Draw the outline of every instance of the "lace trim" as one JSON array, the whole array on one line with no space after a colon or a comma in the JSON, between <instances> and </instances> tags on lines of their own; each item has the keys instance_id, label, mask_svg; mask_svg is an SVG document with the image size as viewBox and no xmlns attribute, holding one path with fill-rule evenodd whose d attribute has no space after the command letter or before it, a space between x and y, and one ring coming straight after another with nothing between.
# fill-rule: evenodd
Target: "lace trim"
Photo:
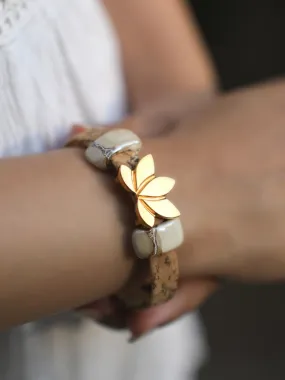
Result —
<instances>
[{"instance_id":1,"label":"lace trim","mask_svg":"<svg viewBox=\"0 0 285 380\"><path fill-rule=\"evenodd\" d=\"M31 10L34 6L37 0L0 0L0 46L5 44L9 42L16 34L19 29L28 22L32 14Z\"/></svg>"}]
</instances>

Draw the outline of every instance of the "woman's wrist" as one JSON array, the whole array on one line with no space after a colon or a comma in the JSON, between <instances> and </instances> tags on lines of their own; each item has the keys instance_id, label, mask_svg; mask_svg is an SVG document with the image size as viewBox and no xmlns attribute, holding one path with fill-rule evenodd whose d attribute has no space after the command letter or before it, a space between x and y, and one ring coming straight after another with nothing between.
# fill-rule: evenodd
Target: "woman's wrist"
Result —
<instances>
[{"instance_id":1,"label":"woman's wrist","mask_svg":"<svg viewBox=\"0 0 285 380\"><path fill-rule=\"evenodd\" d=\"M122 221L122 216L126 218L126 210L121 214L120 203L112 189L112 182L104 174L96 173L85 161L80 149L66 149L35 156L1 160L0 167L1 188L0 207L2 214L0 225L2 236L0 244L0 250L3 254L1 260L0 293L2 311L0 322L0 328L23 322L53 313L69 309L116 292L128 280L134 261L132 256L126 256L125 239L127 224Z\"/></svg>"},{"instance_id":2,"label":"woman's wrist","mask_svg":"<svg viewBox=\"0 0 285 380\"><path fill-rule=\"evenodd\" d=\"M184 117L177 124L177 130L161 138L150 141L152 151L156 153L155 158L160 172L166 172L177 180L177 186L173 194L173 200L181 211L185 234L185 242L179 253L181 275L215 275L228 276L250 280L273 280L285 278L285 196L285 188L283 176L285 166L284 145L284 110L278 106L284 96L284 84L272 84L244 91L216 100L195 118ZM274 115L274 124L271 123L271 115Z\"/></svg>"},{"instance_id":3,"label":"woman's wrist","mask_svg":"<svg viewBox=\"0 0 285 380\"><path fill-rule=\"evenodd\" d=\"M62 150L62 154L69 156L69 149L77 162L78 168L78 172L74 170L74 181L81 182L83 188L81 197L78 195L77 201L83 209L81 220L82 224L85 215L85 223L88 228L85 234L81 229L78 234L85 235L87 240L79 241L82 246L86 246L87 250L91 250L94 261L93 275L94 293L88 298L95 299L114 293L122 287L127 280L130 274L134 264L133 256L130 251L130 247L126 238L131 232L130 226L133 221L132 211L125 203L127 198L123 192L119 188L106 174L96 170L86 162L82 149L72 148Z\"/></svg>"}]
</instances>

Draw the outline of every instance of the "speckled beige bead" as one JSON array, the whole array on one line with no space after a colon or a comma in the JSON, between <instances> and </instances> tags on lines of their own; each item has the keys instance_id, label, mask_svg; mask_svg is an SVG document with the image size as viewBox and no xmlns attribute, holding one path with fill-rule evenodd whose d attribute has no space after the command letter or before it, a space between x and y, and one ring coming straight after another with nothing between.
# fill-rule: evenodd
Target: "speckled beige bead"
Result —
<instances>
[{"instance_id":1,"label":"speckled beige bead","mask_svg":"<svg viewBox=\"0 0 285 380\"><path fill-rule=\"evenodd\" d=\"M162 254L174 250L180 246L183 242L184 238L183 229L180 218L177 218L172 220L164 222L157 226L149 230L137 229L133 232L132 241L134 250L137 256L142 259L146 259L152 255Z\"/></svg>"},{"instance_id":2,"label":"speckled beige bead","mask_svg":"<svg viewBox=\"0 0 285 380\"><path fill-rule=\"evenodd\" d=\"M97 139L87 148L85 153L87 160L98 168L103 170L107 169L108 162L113 155L120 152L128 151L132 151L138 153L142 145L141 141L136 134L129 130L123 129L115 129L105 133Z\"/></svg>"}]
</instances>

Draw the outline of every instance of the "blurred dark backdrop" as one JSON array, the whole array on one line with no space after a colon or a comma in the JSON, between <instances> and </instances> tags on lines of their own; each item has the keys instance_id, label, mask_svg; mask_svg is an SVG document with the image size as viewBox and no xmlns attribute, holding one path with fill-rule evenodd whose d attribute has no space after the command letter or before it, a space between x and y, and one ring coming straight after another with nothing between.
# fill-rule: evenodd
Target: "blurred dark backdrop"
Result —
<instances>
[{"instance_id":1,"label":"blurred dark backdrop","mask_svg":"<svg viewBox=\"0 0 285 380\"><path fill-rule=\"evenodd\" d=\"M285 380L285 285L259 286L249 286L232 284L225 287L213 297L209 301L201 310L201 317L205 327L206 336L210 351L210 357L197 376L197 380ZM279 76L283 76L285 72L285 0L193 0L192 3L206 40L211 51L224 88L228 90L236 87L254 83Z\"/></svg>"},{"instance_id":2,"label":"blurred dark backdrop","mask_svg":"<svg viewBox=\"0 0 285 380\"><path fill-rule=\"evenodd\" d=\"M223 87L227 89L246 84L256 82L268 78L283 75L285 71L285 0L192 0L192 4L197 17L201 25L205 38L212 53L222 80Z\"/></svg>"}]
</instances>

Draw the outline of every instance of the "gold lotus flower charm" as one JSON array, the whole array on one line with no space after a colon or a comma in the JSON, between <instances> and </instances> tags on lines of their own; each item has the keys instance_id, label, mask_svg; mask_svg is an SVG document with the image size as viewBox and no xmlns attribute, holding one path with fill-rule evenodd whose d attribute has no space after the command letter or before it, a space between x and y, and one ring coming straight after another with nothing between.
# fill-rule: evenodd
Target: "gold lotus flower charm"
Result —
<instances>
[{"instance_id":1,"label":"gold lotus flower charm","mask_svg":"<svg viewBox=\"0 0 285 380\"><path fill-rule=\"evenodd\" d=\"M172 219L180 216L180 212L165 196L171 191L175 184L175 180L167 177L155 177L155 169L152 155L148 155L140 160L136 168L132 171L127 165L121 165L119 171L119 182L128 190L135 194L137 198L137 214L141 223L147 227L153 227L155 223L155 218L160 217L166 219Z\"/></svg>"}]
</instances>

